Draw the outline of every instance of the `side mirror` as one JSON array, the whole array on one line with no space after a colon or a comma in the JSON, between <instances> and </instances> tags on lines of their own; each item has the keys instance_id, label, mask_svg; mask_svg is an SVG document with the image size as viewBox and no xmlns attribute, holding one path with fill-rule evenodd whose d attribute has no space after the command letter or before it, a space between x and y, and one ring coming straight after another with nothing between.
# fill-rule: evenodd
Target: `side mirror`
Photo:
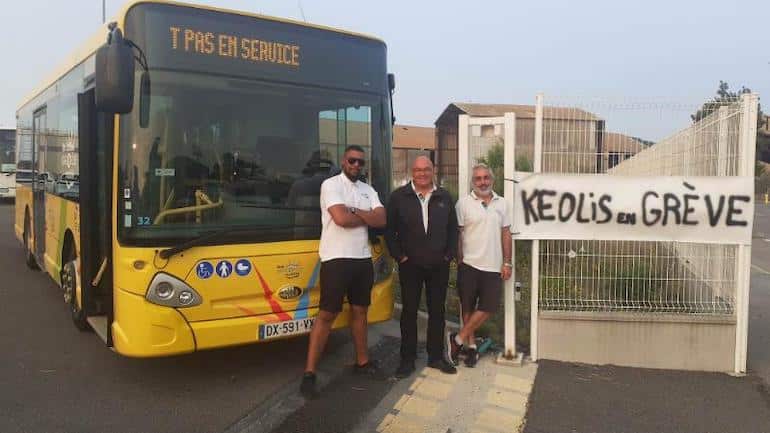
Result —
<instances>
[{"instance_id":1,"label":"side mirror","mask_svg":"<svg viewBox=\"0 0 770 433\"><path fill-rule=\"evenodd\" d=\"M151 85L149 71L145 71L141 73L140 82L139 120L141 128L147 128L149 124L151 96Z\"/></svg>"},{"instance_id":2,"label":"side mirror","mask_svg":"<svg viewBox=\"0 0 770 433\"><path fill-rule=\"evenodd\" d=\"M133 50L125 41L119 29L113 29L108 42L97 50L95 70L95 100L96 106L99 111L110 113L123 114L130 112L133 106L135 60Z\"/></svg>"},{"instance_id":3,"label":"side mirror","mask_svg":"<svg viewBox=\"0 0 770 433\"><path fill-rule=\"evenodd\" d=\"M396 86L395 80L395 76L393 73L389 73L387 74L388 82L388 86L389 90L391 93L395 90Z\"/></svg>"}]
</instances>

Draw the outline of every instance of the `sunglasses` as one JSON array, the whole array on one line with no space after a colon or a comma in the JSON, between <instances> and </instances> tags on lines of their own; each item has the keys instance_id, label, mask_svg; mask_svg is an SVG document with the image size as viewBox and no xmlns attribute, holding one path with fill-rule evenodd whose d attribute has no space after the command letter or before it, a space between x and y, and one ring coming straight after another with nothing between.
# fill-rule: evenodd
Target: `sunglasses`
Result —
<instances>
[{"instance_id":1,"label":"sunglasses","mask_svg":"<svg viewBox=\"0 0 770 433\"><path fill-rule=\"evenodd\" d=\"M349 165L353 165L357 164L361 167L364 167L366 163L367 162L363 159L357 158L349 158L348 157L347 162Z\"/></svg>"}]
</instances>

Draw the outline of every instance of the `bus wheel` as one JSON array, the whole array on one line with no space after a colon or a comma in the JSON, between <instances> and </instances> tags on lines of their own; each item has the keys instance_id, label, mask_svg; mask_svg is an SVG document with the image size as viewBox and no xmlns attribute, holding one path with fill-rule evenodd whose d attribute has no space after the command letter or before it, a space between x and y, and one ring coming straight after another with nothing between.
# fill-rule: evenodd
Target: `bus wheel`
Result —
<instances>
[{"instance_id":1,"label":"bus wheel","mask_svg":"<svg viewBox=\"0 0 770 433\"><path fill-rule=\"evenodd\" d=\"M61 278L62 286L64 294L64 299L70 310L72 320L75 326L81 331L89 331L90 327L86 319L86 315L81 305L81 301L77 295L77 285L76 262L77 261L73 260L66 263L62 271Z\"/></svg>"},{"instance_id":2,"label":"bus wheel","mask_svg":"<svg viewBox=\"0 0 770 433\"><path fill-rule=\"evenodd\" d=\"M24 246L26 258L26 264L28 268L34 270L38 270L39 268L35 259L34 255L31 250L31 233L29 221L29 217L25 218L24 231Z\"/></svg>"}]
</instances>

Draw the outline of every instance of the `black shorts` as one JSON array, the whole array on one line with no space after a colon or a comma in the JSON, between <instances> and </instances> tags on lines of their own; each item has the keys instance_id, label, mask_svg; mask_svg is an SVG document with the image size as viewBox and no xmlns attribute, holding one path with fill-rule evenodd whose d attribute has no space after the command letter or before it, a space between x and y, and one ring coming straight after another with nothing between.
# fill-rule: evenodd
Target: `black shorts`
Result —
<instances>
[{"instance_id":1,"label":"black shorts","mask_svg":"<svg viewBox=\"0 0 770 433\"><path fill-rule=\"evenodd\" d=\"M320 309L328 312L337 313L342 311L343 298L347 297L349 304L367 307L371 304L371 292L373 284L373 265L371 259L357 259L341 258L322 262L320 270Z\"/></svg>"},{"instance_id":2,"label":"black shorts","mask_svg":"<svg viewBox=\"0 0 770 433\"><path fill-rule=\"evenodd\" d=\"M479 270L462 262L458 267L457 286L463 313L469 313L478 310L485 312L492 313L496 312L499 307L502 293L503 281L499 272L490 272Z\"/></svg>"}]
</instances>

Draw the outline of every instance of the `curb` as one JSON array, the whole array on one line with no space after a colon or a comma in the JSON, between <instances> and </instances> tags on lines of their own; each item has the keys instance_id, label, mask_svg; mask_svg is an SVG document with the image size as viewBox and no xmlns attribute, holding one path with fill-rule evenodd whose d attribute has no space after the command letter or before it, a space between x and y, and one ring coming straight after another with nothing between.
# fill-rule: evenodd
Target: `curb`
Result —
<instances>
[{"instance_id":1,"label":"curb","mask_svg":"<svg viewBox=\"0 0 770 433\"><path fill-rule=\"evenodd\" d=\"M300 395L299 390L302 377L299 373L297 378L288 382L269 398L255 406L252 410L223 430L223 433L269 433L279 426L293 413L305 406L305 398ZM331 382L346 371L351 366L346 362L350 360L350 354L355 352L352 340L346 343L333 353L325 355L317 371L317 381L318 389L322 390ZM379 330L376 323L369 328L368 345L370 349L376 346L387 334Z\"/></svg>"},{"instance_id":2,"label":"curb","mask_svg":"<svg viewBox=\"0 0 770 433\"><path fill-rule=\"evenodd\" d=\"M305 405L305 400L298 392L302 378L299 374L298 377L286 383L280 390L267 399L256 406L248 413L225 429L222 433L269 433L279 426L292 414ZM355 351L352 341L348 341L334 353L325 357L317 370L318 388L322 389L340 375L344 373L349 366L345 362L349 360L349 355ZM375 324L370 327L368 342L370 348L376 346L387 334ZM402 303L394 303L394 312L392 320L398 323L397 318L403 309ZM427 325L429 315L423 311L418 311L418 319L423 325ZM446 327L453 330L461 329L459 323L447 320Z\"/></svg>"}]
</instances>

